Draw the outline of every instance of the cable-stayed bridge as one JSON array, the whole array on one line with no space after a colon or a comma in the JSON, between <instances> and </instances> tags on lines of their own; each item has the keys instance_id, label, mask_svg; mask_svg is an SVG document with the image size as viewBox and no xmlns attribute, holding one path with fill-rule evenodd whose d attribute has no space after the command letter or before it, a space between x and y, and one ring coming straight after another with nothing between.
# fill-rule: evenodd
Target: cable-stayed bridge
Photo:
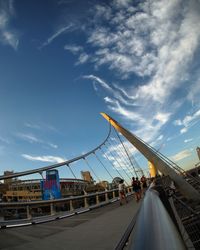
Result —
<instances>
[{"instance_id":1,"label":"cable-stayed bridge","mask_svg":"<svg viewBox=\"0 0 200 250\"><path fill-rule=\"evenodd\" d=\"M0 180L7 181L38 174L40 178L40 185L47 190L51 189L52 193L43 193L41 199L27 201L19 200L8 200L0 202L1 229L0 240L0 249L110 249L200 249L200 177L193 177L176 164L139 138L131 133L106 114L102 113L103 117L109 122L110 126L108 134L104 141L93 150L67 161L48 166L7 175L0 176ZM140 204L135 202L133 197L134 193L131 184L132 176L140 178L145 174L133 156L133 151L138 149L154 167L155 173L160 173L154 179ZM57 183L52 174L56 175L63 168L73 176L73 181L68 187L71 191L76 191L76 195L61 195L59 190L61 183ZM77 177L75 162L82 162L98 183L94 184L94 180L89 184ZM121 178L125 180L128 203L119 207L119 199L118 182ZM15 187L27 181L15 180ZM104 172L103 177L97 169L96 164ZM45 172L49 173L48 179L43 177ZM130 149L130 144L135 147ZM105 182L104 176L108 176Z\"/></svg>"}]
</instances>

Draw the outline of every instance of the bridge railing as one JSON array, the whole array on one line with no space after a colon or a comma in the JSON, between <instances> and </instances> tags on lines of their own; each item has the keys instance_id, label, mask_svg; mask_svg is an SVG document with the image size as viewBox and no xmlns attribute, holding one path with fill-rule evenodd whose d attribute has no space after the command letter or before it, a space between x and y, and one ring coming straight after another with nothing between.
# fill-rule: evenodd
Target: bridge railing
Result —
<instances>
[{"instance_id":1,"label":"bridge railing","mask_svg":"<svg viewBox=\"0 0 200 250\"><path fill-rule=\"evenodd\" d=\"M119 194L118 189L113 189L100 192L91 193L79 196L72 196L65 198L49 200L30 201L20 202L0 202L0 224L1 228L21 225L23 222L23 225L35 224L51 220L58 219L71 216L75 214L82 213L101 206L117 201ZM127 187L127 195L132 195L132 187Z\"/></svg>"},{"instance_id":2,"label":"bridge railing","mask_svg":"<svg viewBox=\"0 0 200 250\"><path fill-rule=\"evenodd\" d=\"M158 192L150 188L146 193L143 201L140 208L132 234L129 241L128 248L126 249L133 250L141 250L139 249L148 250L153 250L158 249L167 250L171 249L182 250L186 249L185 244L178 231L175 225L159 197Z\"/></svg>"}]
</instances>

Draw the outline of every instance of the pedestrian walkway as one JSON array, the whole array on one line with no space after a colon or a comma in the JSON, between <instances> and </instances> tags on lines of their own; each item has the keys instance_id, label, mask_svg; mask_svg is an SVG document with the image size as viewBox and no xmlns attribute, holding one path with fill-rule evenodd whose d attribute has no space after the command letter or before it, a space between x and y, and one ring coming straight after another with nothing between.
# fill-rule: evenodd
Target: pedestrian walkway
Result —
<instances>
[{"instance_id":1,"label":"pedestrian walkway","mask_svg":"<svg viewBox=\"0 0 200 250\"><path fill-rule=\"evenodd\" d=\"M88 212L64 219L42 224L16 228L5 229L0 231L0 249L7 250L52 250L102 250L111 250L115 248L129 224L136 213L139 206L131 196L128 203L121 206L119 205L119 201L111 204Z\"/></svg>"}]
</instances>

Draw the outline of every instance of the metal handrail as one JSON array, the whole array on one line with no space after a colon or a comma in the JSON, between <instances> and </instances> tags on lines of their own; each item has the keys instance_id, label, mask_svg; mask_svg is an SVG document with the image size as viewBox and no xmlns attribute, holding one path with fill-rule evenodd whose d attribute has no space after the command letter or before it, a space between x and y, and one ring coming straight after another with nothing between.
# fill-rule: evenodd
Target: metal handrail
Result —
<instances>
[{"instance_id":1,"label":"metal handrail","mask_svg":"<svg viewBox=\"0 0 200 250\"><path fill-rule=\"evenodd\" d=\"M149 189L146 193L135 225L128 249L131 250L161 250L159 249L166 250L185 250L186 248L184 242L179 233L175 225L169 215L167 211L161 201L158 195L157 191L153 190L154 189Z\"/></svg>"},{"instance_id":2,"label":"metal handrail","mask_svg":"<svg viewBox=\"0 0 200 250\"><path fill-rule=\"evenodd\" d=\"M82 195L76 196L72 196L65 198L56 199L46 200L35 201L17 202L2 202L0 203L0 207L4 207L15 206L15 207L31 205L41 205L48 204L48 205L52 203L58 203L72 200L76 200L86 198L92 197L98 195L100 195L113 192L119 190L117 189L111 189L113 190L108 190L100 192L98 192Z\"/></svg>"}]
</instances>

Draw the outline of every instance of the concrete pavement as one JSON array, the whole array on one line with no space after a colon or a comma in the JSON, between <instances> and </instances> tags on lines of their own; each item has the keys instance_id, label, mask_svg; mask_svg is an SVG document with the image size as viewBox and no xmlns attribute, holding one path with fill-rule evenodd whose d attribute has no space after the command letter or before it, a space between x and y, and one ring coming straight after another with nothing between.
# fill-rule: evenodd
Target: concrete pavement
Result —
<instances>
[{"instance_id":1,"label":"concrete pavement","mask_svg":"<svg viewBox=\"0 0 200 250\"><path fill-rule=\"evenodd\" d=\"M103 207L92 210L88 212L63 219L42 224L28 226L24 227L4 229L1 229L0 234L0 249L7 250L56 250L91 250L95 249L100 250L110 250L114 249L124 233L134 215L139 207L131 195L129 198L129 203L122 206L119 205L119 201Z\"/></svg>"}]
</instances>

